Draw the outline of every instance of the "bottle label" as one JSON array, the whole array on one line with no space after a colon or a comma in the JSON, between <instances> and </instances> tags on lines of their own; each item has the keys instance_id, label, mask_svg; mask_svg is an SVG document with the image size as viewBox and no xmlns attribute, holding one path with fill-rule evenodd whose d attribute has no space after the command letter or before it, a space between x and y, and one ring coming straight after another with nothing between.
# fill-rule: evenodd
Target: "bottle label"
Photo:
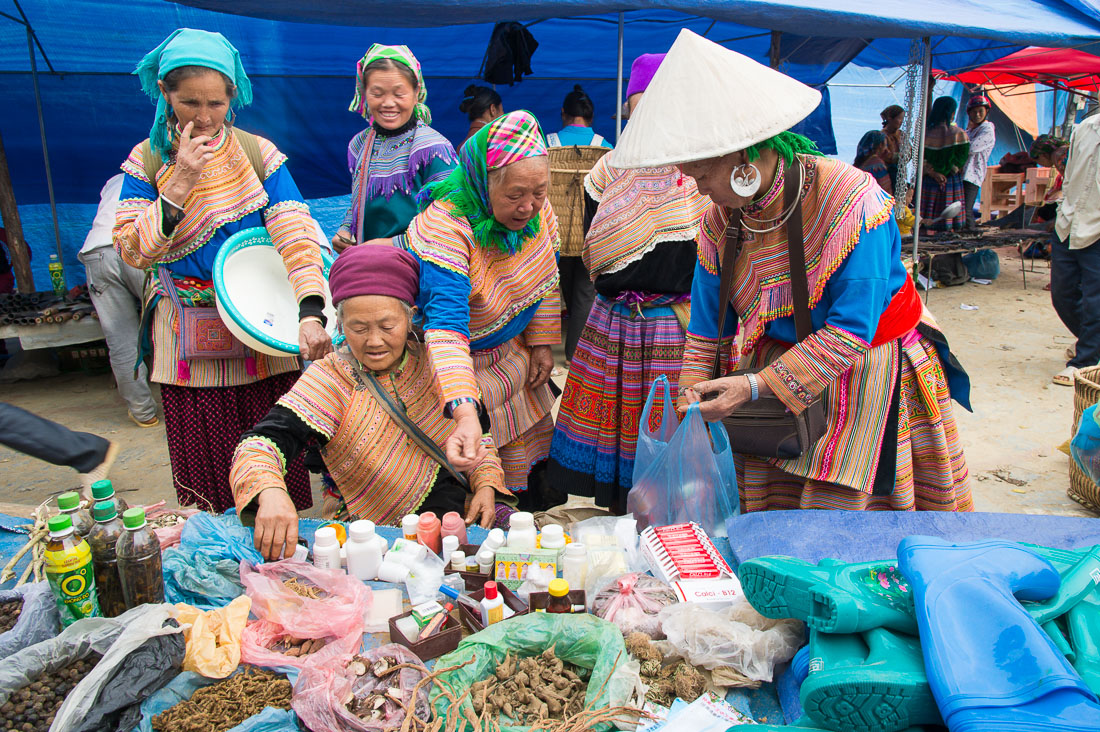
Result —
<instances>
[{"instance_id":1,"label":"bottle label","mask_svg":"<svg viewBox=\"0 0 1100 732\"><path fill-rule=\"evenodd\" d=\"M491 625L503 620L503 603L492 608L488 608L486 613L488 622Z\"/></svg>"},{"instance_id":2,"label":"bottle label","mask_svg":"<svg viewBox=\"0 0 1100 732\"><path fill-rule=\"evenodd\" d=\"M91 553L86 541L74 548L60 551L45 551L44 557L48 582L55 597L64 628L80 619L100 616Z\"/></svg>"}]
</instances>

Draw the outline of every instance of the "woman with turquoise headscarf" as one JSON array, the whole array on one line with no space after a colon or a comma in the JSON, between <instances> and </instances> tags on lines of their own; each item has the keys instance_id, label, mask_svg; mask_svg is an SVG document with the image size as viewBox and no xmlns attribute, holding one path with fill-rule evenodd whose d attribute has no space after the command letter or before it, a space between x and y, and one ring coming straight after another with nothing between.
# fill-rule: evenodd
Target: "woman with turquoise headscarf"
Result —
<instances>
[{"instance_id":1,"label":"woman with turquoise headscarf","mask_svg":"<svg viewBox=\"0 0 1100 732\"><path fill-rule=\"evenodd\" d=\"M252 351L231 336L213 308L212 267L219 249L230 235L249 227L265 226L284 261L299 307L301 357L315 361L332 350L325 326L321 252L307 207L285 164L287 158L269 141L234 128L234 110L252 102L252 89L236 48L219 33L179 28L142 59L136 70L144 90L156 104L156 114L148 139L134 147L122 166L124 180L113 234L116 247L125 263L152 272L147 288L143 339L153 352L151 380L161 384L169 453L178 502L220 512L234 505L229 478L232 455L241 433L253 426L295 382L300 371L299 357L272 357ZM313 505L308 475L300 460L289 464L286 487L299 510Z\"/></svg>"},{"instance_id":2,"label":"woman with turquoise headscarf","mask_svg":"<svg viewBox=\"0 0 1100 732\"><path fill-rule=\"evenodd\" d=\"M420 260L420 292L417 303L423 316L424 339L448 414L457 424L446 445L448 459L461 470L474 458L481 428L477 416L482 403L488 412L491 433L503 463L506 487L520 494L520 506L537 509L551 501L540 491L526 492L532 468L546 460L554 427L551 412L554 396L548 383L554 360L549 349L560 341L560 299L556 255L559 245L557 221L546 198L549 184L549 162L545 141L536 119L522 109L497 118L466 141L459 150L459 165L444 181L426 187L419 198L422 211L408 227L406 247Z\"/></svg>"},{"instance_id":3,"label":"woman with turquoise headscarf","mask_svg":"<svg viewBox=\"0 0 1100 732\"><path fill-rule=\"evenodd\" d=\"M399 246L406 229L417 212L415 197L424 186L445 179L455 164L456 154L450 142L432 128L430 111L426 104L427 92L419 62L407 46L373 44L356 66L356 91L349 110L358 113L368 121L368 127L353 137L348 146L348 161L352 176L352 200L339 230L331 241L337 252L357 243L386 243L396 238Z\"/></svg>"}]
</instances>

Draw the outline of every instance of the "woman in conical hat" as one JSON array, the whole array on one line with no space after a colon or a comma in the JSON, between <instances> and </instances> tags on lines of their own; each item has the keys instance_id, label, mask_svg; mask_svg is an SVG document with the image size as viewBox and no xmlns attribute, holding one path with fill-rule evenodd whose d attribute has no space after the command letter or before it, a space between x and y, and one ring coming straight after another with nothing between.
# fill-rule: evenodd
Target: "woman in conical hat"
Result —
<instances>
[{"instance_id":1,"label":"woman in conical hat","mask_svg":"<svg viewBox=\"0 0 1100 732\"><path fill-rule=\"evenodd\" d=\"M701 220L690 320L680 378L681 409L707 395L700 411L709 420L721 419L761 395L775 395L791 412L800 413L818 398L824 399L826 433L797 459L735 455L743 510L816 508L906 510L972 510L968 473L952 412L951 397L969 409L969 382L916 293L901 261L899 232L892 214L893 200L863 171L821 156L811 141L788 130L819 105L818 91L684 29L662 63L609 162L623 168L676 164L714 201ZM786 224L795 204L801 207L812 333L800 342L796 339ZM723 262L727 224L737 212L742 217L741 235L731 262ZM729 302L721 302L720 267L733 266ZM720 372L759 367L759 374L714 377L715 357L721 351ZM794 205L785 205L786 186L798 186ZM718 336L720 310L727 309L724 332ZM742 348L732 344L740 320Z\"/></svg>"}]
</instances>

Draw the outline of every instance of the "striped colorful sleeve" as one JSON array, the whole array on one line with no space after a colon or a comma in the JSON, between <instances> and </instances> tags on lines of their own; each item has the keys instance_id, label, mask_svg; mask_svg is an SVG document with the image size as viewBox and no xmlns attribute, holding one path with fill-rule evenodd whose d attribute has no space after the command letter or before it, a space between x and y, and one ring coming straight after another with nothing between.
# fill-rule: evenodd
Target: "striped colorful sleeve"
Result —
<instances>
[{"instance_id":1,"label":"striped colorful sleeve","mask_svg":"<svg viewBox=\"0 0 1100 732\"><path fill-rule=\"evenodd\" d=\"M116 216L116 222L112 233L114 244L122 259L129 265L143 270L156 263L171 246L172 238L164 234L162 227L163 209L156 188L146 177L140 145L135 147L121 167L125 173Z\"/></svg>"},{"instance_id":2,"label":"striped colorful sleeve","mask_svg":"<svg viewBox=\"0 0 1100 732\"><path fill-rule=\"evenodd\" d=\"M285 472L285 459L278 447L269 438L253 436L241 441L234 452L230 475L230 482L238 515L242 515L261 492L269 488L286 489L284 478Z\"/></svg>"},{"instance_id":3,"label":"striped colorful sleeve","mask_svg":"<svg viewBox=\"0 0 1100 732\"><path fill-rule=\"evenodd\" d=\"M851 368L853 364L865 354L870 345L858 337L832 325L827 325L792 347L766 368L759 372L758 376L785 405L795 414L801 413L831 384Z\"/></svg>"},{"instance_id":4,"label":"striped colorful sleeve","mask_svg":"<svg viewBox=\"0 0 1100 732\"><path fill-rule=\"evenodd\" d=\"M551 294L540 301L530 322L524 332L526 342L528 346L555 346L561 341L561 301L559 288L555 288Z\"/></svg>"},{"instance_id":5,"label":"striped colorful sleeve","mask_svg":"<svg viewBox=\"0 0 1100 732\"><path fill-rule=\"evenodd\" d=\"M455 331L436 329L428 329L424 336L430 363L440 387L444 404L460 398L469 398L480 401L480 392L475 378L468 337Z\"/></svg>"},{"instance_id":6,"label":"striped colorful sleeve","mask_svg":"<svg viewBox=\"0 0 1100 732\"><path fill-rule=\"evenodd\" d=\"M270 201L263 213L265 224L277 251L281 254L298 302L310 296L324 296L320 245L314 238L314 231L308 205L304 201L291 175L284 165L278 165L263 182Z\"/></svg>"},{"instance_id":7,"label":"striped colorful sleeve","mask_svg":"<svg viewBox=\"0 0 1100 732\"><path fill-rule=\"evenodd\" d=\"M469 474L469 478L473 492L477 492L482 486L491 486L495 492L507 495L511 495L505 484L505 477L498 453L490 435L485 433L481 442L488 450L487 456Z\"/></svg>"},{"instance_id":8,"label":"striped colorful sleeve","mask_svg":"<svg viewBox=\"0 0 1100 732\"><path fill-rule=\"evenodd\" d=\"M718 316L720 309L720 280L717 274L710 271L702 260L696 262L692 286L691 311L679 383L680 389L712 378L715 355L719 346L718 329ZM720 363L722 373L728 373L736 368L738 357L734 343L738 320L731 306L727 304L728 309L721 342L723 357Z\"/></svg>"}]
</instances>

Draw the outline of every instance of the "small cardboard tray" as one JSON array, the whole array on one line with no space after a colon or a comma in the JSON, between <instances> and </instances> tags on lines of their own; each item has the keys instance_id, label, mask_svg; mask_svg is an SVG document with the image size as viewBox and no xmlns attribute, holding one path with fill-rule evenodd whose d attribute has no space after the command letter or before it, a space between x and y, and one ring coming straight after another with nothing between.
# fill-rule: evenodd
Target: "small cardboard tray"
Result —
<instances>
[{"instance_id":1,"label":"small cardboard tray","mask_svg":"<svg viewBox=\"0 0 1100 732\"><path fill-rule=\"evenodd\" d=\"M512 617L528 614L530 611L526 604L514 593L504 585L498 585L498 590L506 605L515 613ZM485 629L480 616L463 603L459 603L458 607L463 626L471 633L476 633ZM472 599L479 603L485 596L484 589L482 588L468 594Z\"/></svg>"},{"instance_id":2,"label":"small cardboard tray","mask_svg":"<svg viewBox=\"0 0 1100 732\"><path fill-rule=\"evenodd\" d=\"M456 649L462 637L462 628L460 624L450 613L440 630L432 636L423 640L411 640L406 638L396 625L398 619L412 616L412 610L389 619L389 631L391 641L408 648L423 661L427 661L439 657Z\"/></svg>"},{"instance_id":3,"label":"small cardboard tray","mask_svg":"<svg viewBox=\"0 0 1100 732\"><path fill-rule=\"evenodd\" d=\"M550 598L549 592L532 592L530 595L530 608L531 612L545 611ZM586 594L585 590L570 590L567 596L572 606L582 606L586 607Z\"/></svg>"}]
</instances>

